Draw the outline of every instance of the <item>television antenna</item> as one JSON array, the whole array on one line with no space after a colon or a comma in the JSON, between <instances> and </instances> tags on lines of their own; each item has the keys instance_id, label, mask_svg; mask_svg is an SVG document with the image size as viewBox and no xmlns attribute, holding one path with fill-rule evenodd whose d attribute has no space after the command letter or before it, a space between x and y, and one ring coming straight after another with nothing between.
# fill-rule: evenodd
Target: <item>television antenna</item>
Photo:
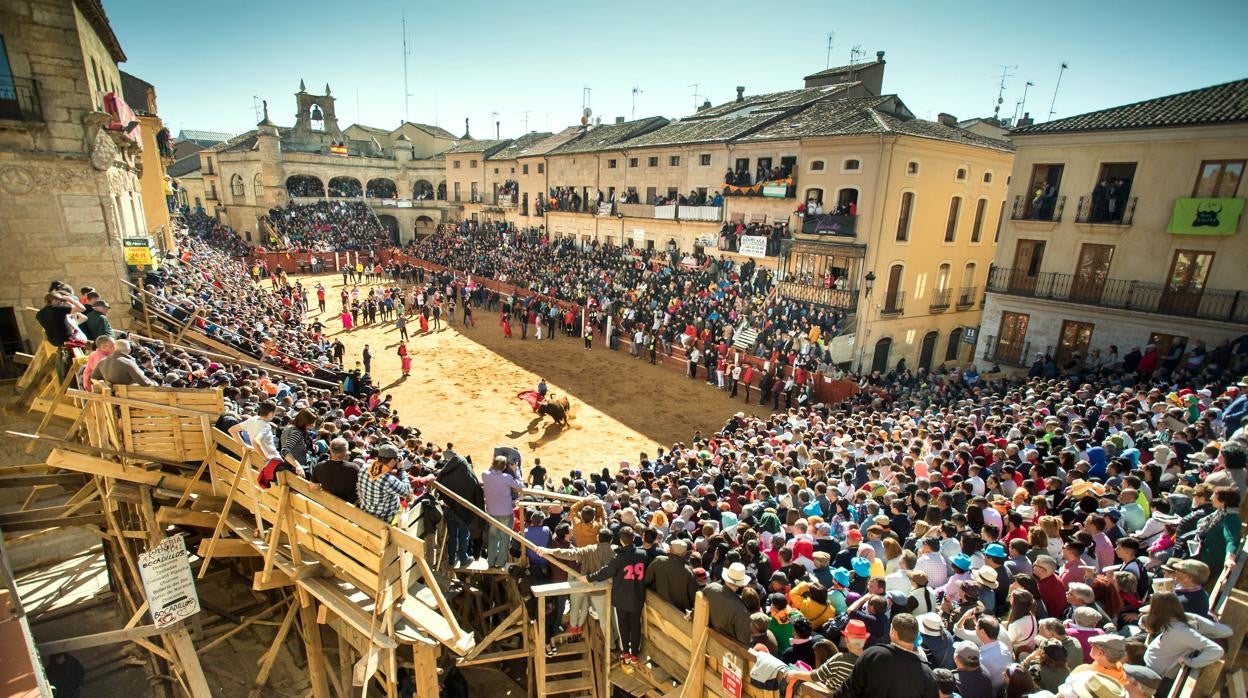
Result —
<instances>
[{"instance_id":1,"label":"television antenna","mask_svg":"<svg viewBox=\"0 0 1248 698\"><path fill-rule=\"evenodd\" d=\"M1021 99L1016 105L1016 109L1014 117L1014 123L1017 123L1018 119L1022 118L1022 115L1026 113L1025 109L1025 105L1029 88L1036 85L1031 81L1026 81L1025 83L1024 92Z\"/></svg>"},{"instance_id":2,"label":"television antenna","mask_svg":"<svg viewBox=\"0 0 1248 698\"><path fill-rule=\"evenodd\" d=\"M830 68L831 58L834 42L835 32L829 31L827 34L825 69Z\"/></svg>"},{"instance_id":3,"label":"television antenna","mask_svg":"<svg viewBox=\"0 0 1248 698\"><path fill-rule=\"evenodd\" d=\"M529 116L532 112L530 110L526 110L519 113L524 117L525 133L529 133Z\"/></svg>"},{"instance_id":4,"label":"television antenna","mask_svg":"<svg viewBox=\"0 0 1248 698\"><path fill-rule=\"evenodd\" d=\"M851 67L857 64L859 60L865 57L866 52L865 51L860 44L851 47L849 64Z\"/></svg>"},{"instance_id":5,"label":"television antenna","mask_svg":"<svg viewBox=\"0 0 1248 698\"><path fill-rule=\"evenodd\" d=\"M496 111L492 111L491 115L496 127L496 140L500 140L500 133L501 123L498 119L500 113Z\"/></svg>"},{"instance_id":6,"label":"television antenna","mask_svg":"<svg viewBox=\"0 0 1248 698\"><path fill-rule=\"evenodd\" d=\"M1063 61L1060 65L1059 74L1056 82L1048 116L1050 120L1055 113L1054 108L1057 95L1060 88L1060 84L1063 73L1069 67L1067 62Z\"/></svg>"},{"instance_id":7,"label":"television antenna","mask_svg":"<svg viewBox=\"0 0 1248 698\"><path fill-rule=\"evenodd\" d=\"M704 96L699 93L700 83L695 83L687 86L693 88L693 95L692 93L694 110L696 111L698 106L698 98Z\"/></svg>"},{"instance_id":8,"label":"television antenna","mask_svg":"<svg viewBox=\"0 0 1248 698\"><path fill-rule=\"evenodd\" d=\"M255 113L255 117L256 123L260 122L262 118L262 114L261 101L259 97L253 94L253 110Z\"/></svg>"},{"instance_id":9,"label":"television antenna","mask_svg":"<svg viewBox=\"0 0 1248 698\"><path fill-rule=\"evenodd\" d=\"M1010 70L1016 70L1018 66L997 65L1002 69L999 81L999 89L993 111L995 121L1000 122L999 114L1003 100L1003 95L1007 79L1016 75Z\"/></svg>"},{"instance_id":10,"label":"television antenna","mask_svg":"<svg viewBox=\"0 0 1248 698\"><path fill-rule=\"evenodd\" d=\"M636 116L636 106L637 96L645 92L638 86L634 86L632 89L632 108L631 113L630 120L635 120Z\"/></svg>"},{"instance_id":11,"label":"television antenna","mask_svg":"<svg viewBox=\"0 0 1248 698\"><path fill-rule=\"evenodd\" d=\"M408 73L408 59L410 52L407 41L406 22L405 13L402 13L402 20L403 46L403 65L404 87L404 118L405 122L409 120L409 99L411 95L409 90Z\"/></svg>"}]
</instances>

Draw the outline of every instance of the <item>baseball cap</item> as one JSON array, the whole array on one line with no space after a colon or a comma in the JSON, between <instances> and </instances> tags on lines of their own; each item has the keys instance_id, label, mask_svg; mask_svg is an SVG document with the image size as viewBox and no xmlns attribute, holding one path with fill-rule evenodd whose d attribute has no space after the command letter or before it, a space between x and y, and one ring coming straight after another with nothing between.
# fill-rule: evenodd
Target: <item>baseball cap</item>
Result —
<instances>
[{"instance_id":1,"label":"baseball cap","mask_svg":"<svg viewBox=\"0 0 1248 698\"><path fill-rule=\"evenodd\" d=\"M1162 678L1159 674L1146 666L1133 664L1126 664L1122 667L1127 677L1139 685L1145 695L1154 695L1156 691L1160 686Z\"/></svg>"},{"instance_id":2,"label":"baseball cap","mask_svg":"<svg viewBox=\"0 0 1248 698\"><path fill-rule=\"evenodd\" d=\"M977 665L980 663L980 649L975 643L968 641L961 641L954 644L954 652L956 657L966 663Z\"/></svg>"},{"instance_id":3,"label":"baseball cap","mask_svg":"<svg viewBox=\"0 0 1248 698\"><path fill-rule=\"evenodd\" d=\"M383 444L377 449L378 458L382 460L397 459L399 456L398 450L391 444Z\"/></svg>"},{"instance_id":4,"label":"baseball cap","mask_svg":"<svg viewBox=\"0 0 1248 698\"><path fill-rule=\"evenodd\" d=\"M1208 579L1210 574L1210 570L1207 564L1201 561L1193 559L1171 559L1162 565L1163 569L1181 573L1191 576L1198 584L1204 584Z\"/></svg>"}]
</instances>

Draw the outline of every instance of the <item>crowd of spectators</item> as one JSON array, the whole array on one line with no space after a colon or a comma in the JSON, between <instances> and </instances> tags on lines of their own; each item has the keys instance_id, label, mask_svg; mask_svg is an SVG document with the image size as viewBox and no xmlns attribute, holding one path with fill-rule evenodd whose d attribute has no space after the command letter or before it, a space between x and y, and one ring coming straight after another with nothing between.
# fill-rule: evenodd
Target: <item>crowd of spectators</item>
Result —
<instances>
[{"instance_id":1,"label":"crowd of spectators","mask_svg":"<svg viewBox=\"0 0 1248 698\"><path fill-rule=\"evenodd\" d=\"M390 244L390 235L380 223L366 203L357 201L320 201L315 203L303 204L289 203L286 207L270 209L267 218L279 238L269 245L274 249L285 249L330 252L341 251L370 250Z\"/></svg>"}]
</instances>

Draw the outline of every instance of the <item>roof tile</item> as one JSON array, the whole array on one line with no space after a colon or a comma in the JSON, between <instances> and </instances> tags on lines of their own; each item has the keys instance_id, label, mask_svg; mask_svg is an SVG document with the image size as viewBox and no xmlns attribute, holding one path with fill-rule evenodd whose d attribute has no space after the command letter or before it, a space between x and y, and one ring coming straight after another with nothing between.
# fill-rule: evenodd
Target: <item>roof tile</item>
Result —
<instances>
[{"instance_id":1,"label":"roof tile","mask_svg":"<svg viewBox=\"0 0 1248 698\"><path fill-rule=\"evenodd\" d=\"M1019 135L1196 126L1248 121L1248 78L1235 81L1151 99L1015 129L1011 135Z\"/></svg>"}]
</instances>

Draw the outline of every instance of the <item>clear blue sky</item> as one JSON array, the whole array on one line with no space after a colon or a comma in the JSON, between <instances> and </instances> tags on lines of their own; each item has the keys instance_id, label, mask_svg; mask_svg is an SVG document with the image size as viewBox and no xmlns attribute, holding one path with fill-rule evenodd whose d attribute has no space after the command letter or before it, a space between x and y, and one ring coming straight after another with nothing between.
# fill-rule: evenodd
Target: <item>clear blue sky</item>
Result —
<instances>
[{"instance_id":1,"label":"clear blue sky","mask_svg":"<svg viewBox=\"0 0 1248 698\"><path fill-rule=\"evenodd\" d=\"M592 88L591 107L605 121L632 114L632 87L639 86L635 115L683 116L693 111L694 91L717 104L732 99L739 84L750 94L801 87L803 76L825 68L828 31L835 32L832 65L847 64L851 48L859 45L869 59L886 50L885 93L896 93L922 119L945 111L961 118L991 115L1003 65L1011 65L1001 114L1011 116L1028 80L1027 110L1042 121L1047 115L1061 61L1069 62L1054 107L1059 117L1248 77L1248 52L1242 43L1248 4L1242 0L1141 1L1129 3L1054 0L1032 3L906 0L845 3L832 0L665 2L480 2L401 3L392 1L238 0L186 4L152 0L105 0L105 7L129 60L120 67L156 85L161 115L174 131L187 128L241 132L254 126L253 95L269 101L271 118L280 125L294 124L294 94L302 77L312 92L321 92L328 81L337 100L339 123L395 127L404 117L401 14L406 10L409 42L410 120L438 124L459 136L468 116L474 137L492 137L495 111L504 137L523 134L527 109L529 130L557 130L580 119L583 86Z\"/></svg>"}]
</instances>

